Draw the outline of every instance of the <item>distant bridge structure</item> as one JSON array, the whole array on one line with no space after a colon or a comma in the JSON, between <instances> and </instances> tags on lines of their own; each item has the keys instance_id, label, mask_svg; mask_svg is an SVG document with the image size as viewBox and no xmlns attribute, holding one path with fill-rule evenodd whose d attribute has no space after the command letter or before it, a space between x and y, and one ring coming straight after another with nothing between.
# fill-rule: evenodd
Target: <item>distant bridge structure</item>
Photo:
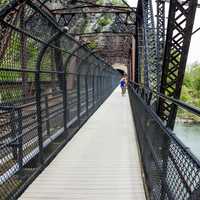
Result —
<instances>
[{"instance_id":1,"label":"distant bridge structure","mask_svg":"<svg viewBox=\"0 0 200 200\"><path fill-rule=\"evenodd\" d=\"M50 197L59 188L66 186L68 192L61 197L78 198L73 194L75 189L81 199L87 198L82 188L87 189L93 199L107 199L111 198L122 199L183 200L200 200L200 161L178 138L173 130L176 123L177 114L178 110L184 110L200 118L200 109L190 105L180 100L182 86L191 38L199 29L193 30L196 10L199 6L196 0L177 0L165 1L139 0L136 8L130 7L126 2L122 0L115 4L110 1L101 2L94 0L85 1L79 0L8 0L0 6L0 159L0 199L35 198ZM54 184L56 190L51 190L51 186L44 184L44 191L39 190L45 178L43 174L39 175L42 171L48 174L47 179L53 177L51 166L56 175L58 163L64 163L59 172L65 177L66 173L65 167L69 167L69 178L73 176L72 182L78 180L77 184L80 188L68 188L65 184L67 180L59 178ZM121 98L119 89L116 89L122 76L119 70L128 74L128 87L129 99L125 96ZM166 16L166 3L169 3L169 12ZM39 184L38 188L33 184L39 180L43 180ZM153 2L156 6L156 13L153 13ZM121 181L124 175L128 179ZM50 162L60 156L59 160ZM92 174L86 170L91 168ZM84 172L88 172L86 179ZM58 194L62 195L62 189ZM138 179L133 181L134 176ZM107 179L100 179L99 176Z\"/></svg>"}]
</instances>

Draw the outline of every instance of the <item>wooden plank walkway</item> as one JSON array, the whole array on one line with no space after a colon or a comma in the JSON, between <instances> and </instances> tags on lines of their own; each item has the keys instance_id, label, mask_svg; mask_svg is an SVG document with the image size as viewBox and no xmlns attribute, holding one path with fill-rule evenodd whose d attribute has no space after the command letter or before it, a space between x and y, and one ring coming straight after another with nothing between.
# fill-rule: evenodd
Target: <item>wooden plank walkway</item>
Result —
<instances>
[{"instance_id":1,"label":"wooden plank walkway","mask_svg":"<svg viewBox=\"0 0 200 200\"><path fill-rule=\"evenodd\" d=\"M137 147L135 139L135 130L132 118L131 108L129 103L128 94L123 97L121 96L119 87L113 93L88 121L52 162L37 178L29 187L20 198L22 200L33 200L52 199L61 200L65 199L70 200L145 200L145 196L142 179Z\"/></svg>"}]
</instances>

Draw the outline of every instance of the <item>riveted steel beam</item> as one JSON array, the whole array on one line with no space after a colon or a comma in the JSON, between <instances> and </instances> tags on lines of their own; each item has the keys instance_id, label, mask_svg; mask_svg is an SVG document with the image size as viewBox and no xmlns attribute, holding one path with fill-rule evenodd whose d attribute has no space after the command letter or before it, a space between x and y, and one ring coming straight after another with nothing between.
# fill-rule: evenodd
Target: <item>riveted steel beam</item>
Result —
<instances>
[{"instance_id":1,"label":"riveted steel beam","mask_svg":"<svg viewBox=\"0 0 200 200\"><path fill-rule=\"evenodd\" d=\"M144 81L145 85L154 91L157 91L160 84L160 78L159 76L161 71L158 64L157 63L157 51L156 38L154 20L153 10L152 5L152 1L150 0L142 0L142 12L143 16L144 44Z\"/></svg>"},{"instance_id":2,"label":"riveted steel beam","mask_svg":"<svg viewBox=\"0 0 200 200\"><path fill-rule=\"evenodd\" d=\"M181 91L184 75L186 64L190 43L195 14L197 5L197 0L185 0L181 1L175 0L171 0L169 11L169 16L166 40L167 42L165 48L164 59L162 69L162 76L161 87L160 92L167 96L172 97L176 99L180 98ZM163 120L169 127L173 129L175 122L177 110L177 106L174 104L160 99L159 105L159 109L158 111L160 116Z\"/></svg>"}]
</instances>

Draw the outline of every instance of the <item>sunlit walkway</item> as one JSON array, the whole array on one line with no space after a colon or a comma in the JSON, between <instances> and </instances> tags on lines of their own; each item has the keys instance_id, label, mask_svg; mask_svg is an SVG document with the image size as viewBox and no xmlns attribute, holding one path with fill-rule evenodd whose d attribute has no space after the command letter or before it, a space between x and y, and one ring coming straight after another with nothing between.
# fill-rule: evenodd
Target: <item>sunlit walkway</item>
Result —
<instances>
[{"instance_id":1,"label":"sunlit walkway","mask_svg":"<svg viewBox=\"0 0 200 200\"><path fill-rule=\"evenodd\" d=\"M90 200L144 200L145 196L143 186L136 142L131 111L128 96L121 97L120 90L118 87L107 100L88 121L68 144L57 156L54 160L30 186L20 198L24 200L31 199L45 199Z\"/></svg>"}]
</instances>

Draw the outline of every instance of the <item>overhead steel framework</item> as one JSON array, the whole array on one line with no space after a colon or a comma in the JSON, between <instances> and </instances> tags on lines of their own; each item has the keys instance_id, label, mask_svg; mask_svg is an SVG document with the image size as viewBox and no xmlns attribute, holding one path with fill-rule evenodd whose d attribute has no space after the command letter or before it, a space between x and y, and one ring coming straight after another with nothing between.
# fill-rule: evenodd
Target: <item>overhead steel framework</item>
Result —
<instances>
[{"instance_id":1,"label":"overhead steel framework","mask_svg":"<svg viewBox=\"0 0 200 200\"><path fill-rule=\"evenodd\" d=\"M138 2L136 26L136 42L137 46L136 53L137 64L136 69L135 80L139 83L141 83L151 90L159 92L165 95L176 99L180 98L181 91L189 47L192 34L192 30L194 21L195 13L197 6L197 1L180 1L172 0L170 4L167 29L167 33L165 26L165 1L157 0L157 29L154 25L154 17L152 7L152 2L149 0L142 0ZM169 127L173 129L176 117L177 107L173 104L169 103L162 99L161 99L155 103L157 112L161 118Z\"/></svg>"},{"instance_id":2,"label":"overhead steel framework","mask_svg":"<svg viewBox=\"0 0 200 200\"><path fill-rule=\"evenodd\" d=\"M0 12L0 27L1 31L0 39L0 105L0 199L16 199L20 194L52 159L73 136L80 127L108 96L117 85L121 75L110 65L97 55L89 48L78 39L69 34L69 28L58 23L57 18L48 7L51 1L34 1L19 0L8 3Z\"/></svg>"},{"instance_id":3,"label":"overhead steel framework","mask_svg":"<svg viewBox=\"0 0 200 200\"><path fill-rule=\"evenodd\" d=\"M45 11L53 21L55 21L61 26L68 26L68 33L72 34L78 40L84 44L88 44L91 42L99 44L97 37L89 37L89 35L97 35L101 33L102 40L111 42L113 46L113 50L110 57L114 57L119 61L122 56L130 54L131 42L127 42L127 37L132 38L135 31L135 8L132 8L122 1L120 5L114 5L110 2L103 4L98 4L95 0L87 1L63 1L35 0L29 2L33 7L37 4L38 9L46 10ZM9 30L4 30L1 34L5 33L7 35L2 35L2 52L6 48L6 44L8 40L9 36ZM5 17L9 20L13 20L17 18L17 16L11 16L16 15L21 12L17 10L20 6L20 4L15 10L10 13ZM102 20L110 18L111 22L104 29L104 25L100 26L98 24L98 19L102 17ZM104 46L101 43L101 47L97 47L97 53L99 53L106 49L107 46L110 50L110 46L108 44ZM25 20L30 22L34 15L36 15L36 12L32 12ZM119 58L119 50L116 51L116 56L114 56L114 50L120 48L122 54ZM89 32L85 28L91 25ZM108 37L108 33L112 33L112 37ZM121 33L120 37L116 34L113 33ZM119 40L122 46L119 48ZM109 53L107 50L108 54L105 56L109 57ZM127 60L125 63L120 63L127 65ZM19 4L16 0L16 5ZM123 48L128 46L130 48ZM124 33L128 33L125 36ZM121 38L124 37L124 39Z\"/></svg>"},{"instance_id":4,"label":"overhead steel framework","mask_svg":"<svg viewBox=\"0 0 200 200\"><path fill-rule=\"evenodd\" d=\"M180 101L181 90L185 71L187 58L192 34L199 30L199 28L193 31L193 27L196 9L198 5L196 0L170 0L169 14L166 19L165 1L159 0L156 1L156 17L154 17L151 0L139 0L136 12L136 59L135 82L130 83L130 97L135 120L138 139L141 152L147 185L149 192L150 199L166 200L170 199L181 200L189 199L194 200L200 199L200 162L180 140L176 136L172 131L175 125L176 117L178 109L184 110L200 118L200 109L188 105L184 102ZM154 18L157 19L157 27L154 26ZM165 28L165 20L167 20L167 28Z\"/></svg>"},{"instance_id":5,"label":"overhead steel framework","mask_svg":"<svg viewBox=\"0 0 200 200\"><path fill-rule=\"evenodd\" d=\"M197 6L197 0L191 1L172 1L170 4L170 8L167 32L165 50L164 58L163 62L162 75L162 80L160 92L165 95L176 99L180 98L181 91L184 75L187 59L190 43L196 8ZM175 120L176 118L177 108L174 104L170 104L161 100L160 99L159 108L159 112L162 119L166 121L170 128L174 127Z\"/></svg>"},{"instance_id":6,"label":"overhead steel framework","mask_svg":"<svg viewBox=\"0 0 200 200\"><path fill-rule=\"evenodd\" d=\"M130 64L127 60L130 58L131 44L131 40L133 37L135 30L135 8L128 7L122 0L121 5L114 5L110 2L103 4L99 4L94 1L70 1L63 3L62 1L54 6L48 3L45 4L51 12L54 17L60 25L68 26L69 30L68 32L81 42L86 45L91 43L95 44L95 52L106 60L110 64L117 62L127 66ZM108 19L113 20L107 25L103 26L98 25L99 18L103 20ZM84 27L89 27L87 26L91 27L89 31ZM112 60L108 61L110 57ZM112 47L112 51L108 51L111 49ZM130 57L128 59L127 55Z\"/></svg>"},{"instance_id":7,"label":"overhead steel framework","mask_svg":"<svg viewBox=\"0 0 200 200\"><path fill-rule=\"evenodd\" d=\"M0 137L0 153L3 157L0 167L0 199L9 199L13 194L16 198L45 166L49 162L48 157L53 158L58 151L62 148L86 119L93 113L118 83L120 76L112 67L116 62L127 66L130 82L131 102L133 106L133 112L142 118L136 118L136 125L142 128L137 130L143 159L146 169L151 199L193 199L199 199L199 167L199 163L173 135L171 131L174 127L178 106L198 115L200 111L179 101L191 37L200 29L192 30L193 26L196 8L198 7L197 0L171 0L168 17L165 8L166 0L155 0L156 9L153 9L153 0L139 0L136 8L130 7L126 2L122 0L115 4L110 0L100 2L95 0L8 0L0 9L0 111L1 117L0 126L3 131ZM49 146L56 151L51 154L46 150ZM190 165L188 175L185 167L180 164ZM23 182L27 174L31 176L30 180ZM55 144L60 144L59 148L55 150ZM177 160L176 155L180 155L181 161ZM134 109L134 102L138 107ZM56 141L52 148L52 141Z\"/></svg>"}]
</instances>

